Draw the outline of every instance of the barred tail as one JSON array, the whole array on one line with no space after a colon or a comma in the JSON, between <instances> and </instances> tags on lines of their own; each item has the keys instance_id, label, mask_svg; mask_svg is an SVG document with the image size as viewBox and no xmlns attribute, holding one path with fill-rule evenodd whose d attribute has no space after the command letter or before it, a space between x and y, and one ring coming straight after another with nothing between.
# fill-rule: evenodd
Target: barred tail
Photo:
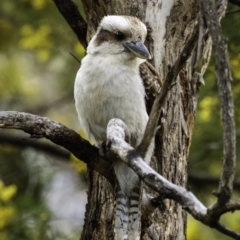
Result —
<instances>
[{"instance_id":1,"label":"barred tail","mask_svg":"<svg viewBox=\"0 0 240 240\"><path fill-rule=\"evenodd\" d=\"M129 213L128 232L128 240L139 240L140 238L141 231L140 230L141 225L140 206L140 189L141 185L139 182L139 186L135 187L132 192L131 196L129 198L129 203L130 201L129 208Z\"/></svg>"},{"instance_id":2,"label":"barred tail","mask_svg":"<svg viewBox=\"0 0 240 240\"><path fill-rule=\"evenodd\" d=\"M121 190L119 186L118 185L117 190L116 205L115 224L115 230L114 228L115 234L115 240L126 240L128 239L127 236L128 220L129 208L129 200L128 196L124 194Z\"/></svg>"}]
</instances>

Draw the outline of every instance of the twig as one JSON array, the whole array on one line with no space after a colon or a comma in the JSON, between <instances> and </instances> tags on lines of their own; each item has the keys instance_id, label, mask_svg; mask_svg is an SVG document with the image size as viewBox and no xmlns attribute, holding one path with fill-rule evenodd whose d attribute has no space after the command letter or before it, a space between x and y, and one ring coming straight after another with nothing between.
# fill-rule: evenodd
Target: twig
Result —
<instances>
[{"instance_id":1,"label":"twig","mask_svg":"<svg viewBox=\"0 0 240 240\"><path fill-rule=\"evenodd\" d=\"M74 54L70 52L69 54L79 63L81 64L81 62Z\"/></svg>"},{"instance_id":2,"label":"twig","mask_svg":"<svg viewBox=\"0 0 240 240\"><path fill-rule=\"evenodd\" d=\"M232 200L232 199L223 206L225 207L222 207L222 206L218 204L218 202L213 205L210 207L209 208L209 213L213 216L215 217L213 218L219 219L222 214L223 216L223 214L228 212L232 212L236 210L240 210L240 199L238 200Z\"/></svg>"}]
</instances>

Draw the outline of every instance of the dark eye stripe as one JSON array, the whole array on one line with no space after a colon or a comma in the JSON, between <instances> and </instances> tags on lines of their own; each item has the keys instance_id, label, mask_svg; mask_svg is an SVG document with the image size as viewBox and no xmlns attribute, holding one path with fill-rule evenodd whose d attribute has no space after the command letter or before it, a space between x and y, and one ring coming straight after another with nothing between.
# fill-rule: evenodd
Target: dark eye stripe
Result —
<instances>
[{"instance_id":1,"label":"dark eye stripe","mask_svg":"<svg viewBox=\"0 0 240 240\"><path fill-rule=\"evenodd\" d=\"M96 46L98 46L102 44L103 42L108 41L113 38L112 35L113 34L109 31L102 28L101 28L97 35L96 40L95 38L95 42Z\"/></svg>"},{"instance_id":2,"label":"dark eye stripe","mask_svg":"<svg viewBox=\"0 0 240 240\"><path fill-rule=\"evenodd\" d=\"M114 32L114 33L109 31L102 28L101 28L98 33L95 40L95 44L96 46L100 46L103 42L112 41L121 41L127 37L121 32L119 31Z\"/></svg>"}]
</instances>

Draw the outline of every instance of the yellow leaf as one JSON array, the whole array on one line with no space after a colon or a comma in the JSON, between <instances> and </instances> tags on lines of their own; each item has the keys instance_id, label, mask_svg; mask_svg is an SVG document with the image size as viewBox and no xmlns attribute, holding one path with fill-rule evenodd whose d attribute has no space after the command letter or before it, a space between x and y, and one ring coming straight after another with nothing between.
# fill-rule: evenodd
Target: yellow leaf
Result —
<instances>
[{"instance_id":1,"label":"yellow leaf","mask_svg":"<svg viewBox=\"0 0 240 240\"><path fill-rule=\"evenodd\" d=\"M16 185L12 185L14 184L7 186L1 189L0 196L0 200L4 201L2 202L6 202L8 201L16 194L17 190L17 189Z\"/></svg>"},{"instance_id":2,"label":"yellow leaf","mask_svg":"<svg viewBox=\"0 0 240 240\"><path fill-rule=\"evenodd\" d=\"M33 0L32 3L32 5L35 9L40 10L44 8L47 4L47 1L45 0Z\"/></svg>"}]
</instances>

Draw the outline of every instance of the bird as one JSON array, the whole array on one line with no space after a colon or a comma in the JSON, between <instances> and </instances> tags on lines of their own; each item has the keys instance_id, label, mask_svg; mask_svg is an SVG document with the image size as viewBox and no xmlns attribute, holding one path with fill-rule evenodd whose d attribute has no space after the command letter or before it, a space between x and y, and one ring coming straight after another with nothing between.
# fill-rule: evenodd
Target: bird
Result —
<instances>
[{"instance_id":1,"label":"bird","mask_svg":"<svg viewBox=\"0 0 240 240\"><path fill-rule=\"evenodd\" d=\"M89 43L86 56L82 60L80 68L77 73L74 85L74 96L76 109L81 126L87 135L89 140L93 140L97 146L106 141L106 130L108 122L114 118L121 119L128 127L130 134L130 138L129 143L136 148L141 141L149 118L147 113L145 101L145 91L139 70L139 65L152 57L144 43L147 33L147 29L145 24L137 18L133 16L124 16L110 15L104 17L101 21L94 36ZM114 232L115 232L115 240L139 240L141 232L140 229L141 224L140 217L140 188L141 184L139 178L135 172L120 160L115 160L113 166L118 183L116 198L116 206ZM154 147L154 142L153 140L144 159L149 164Z\"/></svg>"}]
</instances>

